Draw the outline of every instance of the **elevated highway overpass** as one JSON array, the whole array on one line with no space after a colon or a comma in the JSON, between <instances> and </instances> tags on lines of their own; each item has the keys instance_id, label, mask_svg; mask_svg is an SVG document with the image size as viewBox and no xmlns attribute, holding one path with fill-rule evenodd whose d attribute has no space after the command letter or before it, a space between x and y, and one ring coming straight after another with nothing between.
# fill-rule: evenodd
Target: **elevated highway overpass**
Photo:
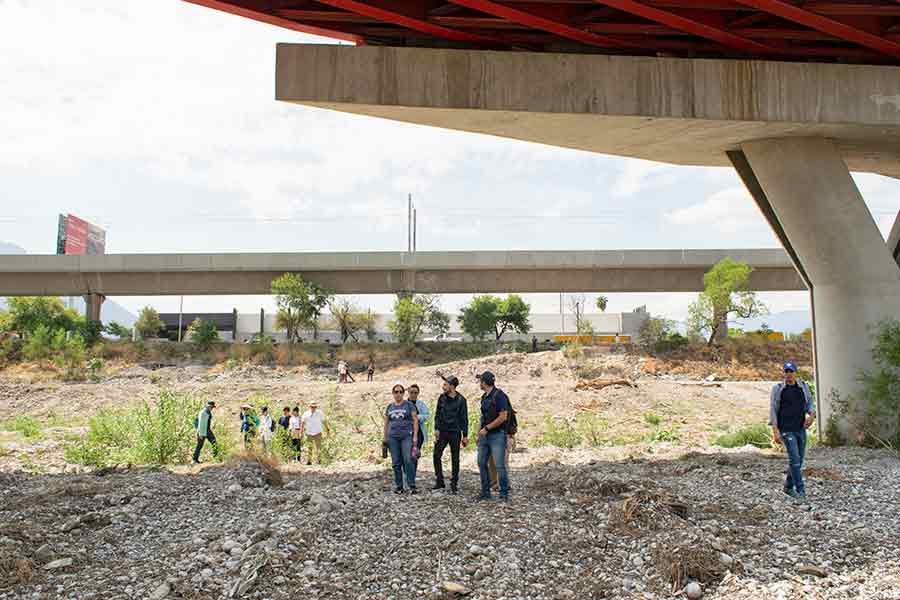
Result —
<instances>
[{"instance_id":1,"label":"elevated highway overpass","mask_svg":"<svg viewBox=\"0 0 900 600\"><path fill-rule=\"evenodd\" d=\"M683 250L517 251L438 252L238 253L212 254L129 254L94 256L19 255L0 256L0 295L113 296L269 294L272 280L285 272L295 272L340 294L378 294L408 292L437 293L540 292L695 292L703 289L703 274L726 255L753 266L750 285L756 291L799 290L806 289L789 256L782 249Z\"/></svg>"}]
</instances>

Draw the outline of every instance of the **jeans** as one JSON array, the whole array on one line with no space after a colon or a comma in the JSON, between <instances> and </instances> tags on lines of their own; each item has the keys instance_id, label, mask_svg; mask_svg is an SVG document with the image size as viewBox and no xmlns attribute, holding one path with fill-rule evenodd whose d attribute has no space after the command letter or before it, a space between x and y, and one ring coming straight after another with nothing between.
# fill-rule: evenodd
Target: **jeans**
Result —
<instances>
[{"instance_id":1,"label":"jeans","mask_svg":"<svg viewBox=\"0 0 900 600\"><path fill-rule=\"evenodd\" d=\"M444 480L442 464L442 457L445 449L449 444L451 453L451 488L456 489L458 484L460 468L460 454L461 432L440 432L436 439L433 451L433 462L435 473L436 485L444 486Z\"/></svg>"},{"instance_id":2,"label":"jeans","mask_svg":"<svg viewBox=\"0 0 900 600\"><path fill-rule=\"evenodd\" d=\"M403 489L403 475L405 471L407 485L412 489L416 488L415 479L416 475L415 464L411 457L412 443L412 437L409 436L401 438L388 437L387 441L392 461L395 487L398 489Z\"/></svg>"},{"instance_id":3,"label":"jeans","mask_svg":"<svg viewBox=\"0 0 900 600\"><path fill-rule=\"evenodd\" d=\"M218 448L215 436L210 430L206 437L197 436L197 441L193 455L193 462L199 462L199 456L205 441L208 440L212 447L213 456L217 458L218 456Z\"/></svg>"},{"instance_id":4,"label":"jeans","mask_svg":"<svg viewBox=\"0 0 900 600\"><path fill-rule=\"evenodd\" d=\"M807 433L805 429L798 432L780 432L783 443L788 455L789 463L789 468L784 487L786 491L795 489L798 494L805 494L805 487L802 474L802 467L806 449Z\"/></svg>"},{"instance_id":5,"label":"jeans","mask_svg":"<svg viewBox=\"0 0 900 600\"><path fill-rule=\"evenodd\" d=\"M493 457L497 472L499 485L499 494L501 498L507 498L509 490L508 474L506 465L507 437L505 431L489 432L486 437L478 439L478 450L477 459L481 483L481 497L491 497L490 476L488 466L488 459Z\"/></svg>"},{"instance_id":6,"label":"jeans","mask_svg":"<svg viewBox=\"0 0 900 600\"><path fill-rule=\"evenodd\" d=\"M498 475L493 457L488 459L488 471L491 483L492 490L495 490L499 488ZM516 444L514 436L507 436L507 441L505 459L505 466L507 470L507 476L509 472L509 456L514 451Z\"/></svg>"}]
</instances>

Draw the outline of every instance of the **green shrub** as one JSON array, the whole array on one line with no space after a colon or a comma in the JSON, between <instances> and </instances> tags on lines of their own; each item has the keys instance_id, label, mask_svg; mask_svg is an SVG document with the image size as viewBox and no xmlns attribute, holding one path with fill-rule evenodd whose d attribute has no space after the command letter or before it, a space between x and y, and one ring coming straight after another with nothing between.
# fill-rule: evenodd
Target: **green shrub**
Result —
<instances>
[{"instance_id":1,"label":"green shrub","mask_svg":"<svg viewBox=\"0 0 900 600\"><path fill-rule=\"evenodd\" d=\"M680 440L680 432L674 427L670 429L656 429L647 436L647 441L652 443L655 442L676 442Z\"/></svg>"},{"instance_id":2,"label":"green shrub","mask_svg":"<svg viewBox=\"0 0 900 600\"><path fill-rule=\"evenodd\" d=\"M606 435L609 429L609 422L595 413L583 412L576 417L576 426L583 440L591 447L605 446L608 441Z\"/></svg>"},{"instance_id":3,"label":"green shrub","mask_svg":"<svg viewBox=\"0 0 900 600\"><path fill-rule=\"evenodd\" d=\"M215 323L198 318L188 327L188 337L200 350L205 351L210 349L214 343L220 341L219 333L216 327Z\"/></svg>"},{"instance_id":4,"label":"green shrub","mask_svg":"<svg viewBox=\"0 0 900 600\"><path fill-rule=\"evenodd\" d=\"M27 416L19 416L4 423L2 429L6 431L13 431L18 433L28 439L38 439L44 436L40 424L35 418Z\"/></svg>"},{"instance_id":5,"label":"green shrub","mask_svg":"<svg viewBox=\"0 0 900 600\"><path fill-rule=\"evenodd\" d=\"M714 446L729 448L742 447L748 445L752 445L759 448L772 448L772 439L770 427L762 423L757 423L752 425L746 426L734 432L728 433L715 437L712 442Z\"/></svg>"},{"instance_id":6,"label":"green shrub","mask_svg":"<svg viewBox=\"0 0 900 600\"><path fill-rule=\"evenodd\" d=\"M68 336L60 329L53 338L54 364L63 371L64 378L68 380L83 380L86 375L86 354L87 348L84 339L78 334Z\"/></svg>"},{"instance_id":7,"label":"green shrub","mask_svg":"<svg viewBox=\"0 0 900 600\"><path fill-rule=\"evenodd\" d=\"M196 440L193 420L206 402L203 398L162 390L156 402L143 401L135 407L126 409L101 409L90 418L86 434L66 447L65 456L68 462L98 467L124 463L157 465L186 463L190 460ZM217 460L225 460L235 452L238 442L234 433L221 418L213 417L213 431L217 439L216 453L207 443L204 448L204 453Z\"/></svg>"},{"instance_id":8,"label":"green shrub","mask_svg":"<svg viewBox=\"0 0 900 600\"><path fill-rule=\"evenodd\" d=\"M548 417L545 421L544 428L538 439L538 446L551 446L568 449L574 448L580 445L582 441L582 436L578 429L565 419L555 419Z\"/></svg>"},{"instance_id":9,"label":"green shrub","mask_svg":"<svg viewBox=\"0 0 900 600\"><path fill-rule=\"evenodd\" d=\"M661 422L661 417L652 412L646 412L643 416L644 421L649 425L654 427L658 427Z\"/></svg>"},{"instance_id":10,"label":"green shrub","mask_svg":"<svg viewBox=\"0 0 900 600\"><path fill-rule=\"evenodd\" d=\"M36 327L28 337L22 349L22 353L26 360L32 361L48 359L51 355L53 350L53 344L55 333L61 333L64 337L65 333L63 330L52 331L46 324L41 324Z\"/></svg>"}]
</instances>

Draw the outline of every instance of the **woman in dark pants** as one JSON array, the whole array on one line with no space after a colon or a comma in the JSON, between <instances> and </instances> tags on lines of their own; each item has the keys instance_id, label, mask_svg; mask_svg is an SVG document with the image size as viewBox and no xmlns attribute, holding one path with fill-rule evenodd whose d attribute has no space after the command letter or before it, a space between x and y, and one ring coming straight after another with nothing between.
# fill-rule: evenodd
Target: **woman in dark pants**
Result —
<instances>
[{"instance_id":1,"label":"woman in dark pants","mask_svg":"<svg viewBox=\"0 0 900 600\"><path fill-rule=\"evenodd\" d=\"M404 398L405 390L401 384L395 384L392 389L393 401L385 408L384 419L384 441L388 446L392 461L396 494L402 494L404 490L403 486L404 472L406 477L406 482L412 494L416 494L415 470L411 453L413 448L417 441L419 427L417 414L415 405Z\"/></svg>"}]
</instances>

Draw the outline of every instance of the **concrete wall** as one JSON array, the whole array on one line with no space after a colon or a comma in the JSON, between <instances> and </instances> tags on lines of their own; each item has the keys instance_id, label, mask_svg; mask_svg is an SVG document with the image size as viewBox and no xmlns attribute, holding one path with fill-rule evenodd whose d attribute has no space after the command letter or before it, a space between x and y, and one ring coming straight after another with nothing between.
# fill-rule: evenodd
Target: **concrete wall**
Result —
<instances>
[{"instance_id":1,"label":"concrete wall","mask_svg":"<svg viewBox=\"0 0 900 600\"><path fill-rule=\"evenodd\" d=\"M505 333L503 341L522 340L529 341L534 334L542 341L550 339L557 335L574 334L576 329L573 315L565 314L562 320L559 314L532 314L531 318L532 332L528 334ZM630 335L634 338L644 321L648 316L646 312L589 314L583 317L590 321L597 335ZM239 342L250 338L259 332L259 313L240 313L238 317L238 332L236 338ZM394 317L390 314L375 314L376 322L377 339L386 342L395 341L386 324ZM275 314L265 314L265 333L280 342L286 340L284 331L275 329ZM340 334L333 330L324 329L319 331L319 340L334 343L340 343ZM469 338L463 334L455 313L451 318L450 337ZM306 331L301 334L302 338L307 341L312 339L312 331ZM360 340L365 342L365 333L360 333ZM431 335L427 333L421 337L426 338Z\"/></svg>"}]
</instances>

